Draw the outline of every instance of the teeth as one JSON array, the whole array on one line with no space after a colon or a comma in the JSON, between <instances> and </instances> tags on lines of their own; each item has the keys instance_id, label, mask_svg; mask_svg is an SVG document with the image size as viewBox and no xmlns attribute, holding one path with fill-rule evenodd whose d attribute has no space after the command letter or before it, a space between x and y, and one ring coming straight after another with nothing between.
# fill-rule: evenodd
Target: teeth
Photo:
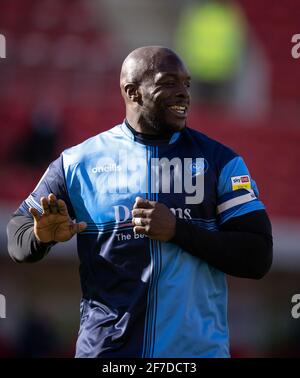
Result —
<instances>
[{"instance_id":1,"label":"teeth","mask_svg":"<svg viewBox=\"0 0 300 378\"><path fill-rule=\"evenodd\" d=\"M185 106L176 105L172 106L169 107L179 113L183 114L185 112L186 108Z\"/></svg>"}]
</instances>

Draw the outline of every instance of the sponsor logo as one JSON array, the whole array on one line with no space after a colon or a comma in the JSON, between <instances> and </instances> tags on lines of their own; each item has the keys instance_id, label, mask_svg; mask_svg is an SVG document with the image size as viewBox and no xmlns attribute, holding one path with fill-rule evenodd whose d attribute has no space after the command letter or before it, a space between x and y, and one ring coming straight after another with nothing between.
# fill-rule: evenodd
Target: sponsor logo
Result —
<instances>
[{"instance_id":1,"label":"sponsor logo","mask_svg":"<svg viewBox=\"0 0 300 378\"><path fill-rule=\"evenodd\" d=\"M192 219L191 213L191 209L187 208L181 209L183 208L170 208L170 209L175 216L182 219Z\"/></svg>"},{"instance_id":2,"label":"sponsor logo","mask_svg":"<svg viewBox=\"0 0 300 378\"><path fill-rule=\"evenodd\" d=\"M250 181L248 176L242 176L241 179L242 184L243 183L248 182L246 183L250 182Z\"/></svg>"},{"instance_id":3,"label":"sponsor logo","mask_svg":"<svg viewBox=\"0 0 300 378\"><path fill-rule=\"evenodd\" d=\"M131 215L131 211L127 206L123 205L115 205L114 207L113 205L114 212L114 216L117 223L121 222L125 222L129 219ZM191 209L189 208L183 208L185 209L179 208L170 208L170 209L174 215L182 219L192 219L191 213Z\"/></svg>"},{"instance_id":4,"label":"sponsor logo","mask_svg":"<svg viewBox=\"0 0 300 378\"><path fill-rule=\"evenodd\" d=\"M114 211L115 219L117 223L122 222L123 222L127 221L130 217L131 213L130 209L126 206L122 205L115 205L114 207L113 205Z\"/></svg>"},{"instance_id":5,"label":"sponsor logo","mask_svg":"<svg viewBox=\"0 0 300 378\"><path fill-rule=\"evenodd\" d=\"M247 175L243 175L245 176L239 176L231 177L232 189L232 190L245 189L251 189L251 184L250 177Z\"/></svg>"}]
</instances>

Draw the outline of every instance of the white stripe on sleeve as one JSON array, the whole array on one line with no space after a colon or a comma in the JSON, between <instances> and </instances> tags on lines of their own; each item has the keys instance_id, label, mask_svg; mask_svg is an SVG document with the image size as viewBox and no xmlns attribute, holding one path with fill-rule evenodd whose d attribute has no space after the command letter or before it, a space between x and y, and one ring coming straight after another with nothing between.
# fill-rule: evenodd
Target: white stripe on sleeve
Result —
<instances>
[{"instance_id":1,"label":"white stripe on sleeve","mask_svg":"<svg viewBox=\"0 0 300 378\"><path fill-rule=\"evenodd\" d=\"M254 190L249 190L249 193L243 195L229 200L221 204L217 207L217 213L220 214L225 211L235 206L239 205L252 201L257 198L253 191Z\"/></svg>"}]
</instances>

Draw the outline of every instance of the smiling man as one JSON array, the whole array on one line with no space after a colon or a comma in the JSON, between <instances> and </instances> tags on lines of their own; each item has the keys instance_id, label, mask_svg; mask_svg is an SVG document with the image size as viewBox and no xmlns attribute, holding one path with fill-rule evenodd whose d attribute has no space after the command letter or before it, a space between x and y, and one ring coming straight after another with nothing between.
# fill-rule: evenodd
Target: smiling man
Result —
<instances>
[{"instance_id":1,"label":"smiling man","mask_svg":"<svg viewBox=\"0 0 300 378\"><path fill-rule=\"evenodd\" d=\"M156 45L135 49L125 60L121 68L120 85L126 108L126 118L123 123L63 152L59 158L51 164L35 189L21 205L8 224L8 250L14 260L20 262L35 262L44 257L55 243L67 241L78 233L78 250L82 291L80 328L76 348L76 357L230 357L227 317L227 296L226 275L258 279L266 274L272 263L272 241L271 226L263 205L258 198L258 190L242 158L229 148L186 126L186 121L190 100L189 89L190 77L180 58L171 50Z\"/></svg>"},{"instance_id":2,"label":"smiling man","mask_svg":"<svg viewBox=\"0 0 300 378\"><path fill-rule=\"evenodd\" d=\"M161 138L170 136L174 131L180 131L185 127L188 107L190 102L189 89L191 79L186 69L181 61L171 50L154 47L141 48L134 51L126 58L122 66L120 82L121 86L121 90L126 106L126 116L129 123L134 127L135 131L150 135L156 135Z\"/></svg>"}]
</instances>

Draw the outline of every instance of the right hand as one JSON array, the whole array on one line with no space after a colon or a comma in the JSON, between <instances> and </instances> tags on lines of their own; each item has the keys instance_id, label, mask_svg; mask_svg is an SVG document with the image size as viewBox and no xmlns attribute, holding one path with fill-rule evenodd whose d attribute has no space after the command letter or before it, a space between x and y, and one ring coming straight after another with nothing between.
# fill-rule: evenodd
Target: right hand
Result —
<instances>
[{"instance_id":1,"label":"right hand","mask_svg":"<svg viewBox=\"0 0 300 378\"><path fill-rule=\"evenodd\" d=\"M41 215L37 209L31 207L29 210L34 219L34 233L37 239L43 243L54 242L61 242L69 240L76 234L83 231L87 226L86 222L74 223L70 217L65 203L62 199L57 200L54 194L50 193L48 197L42 197L40 201L43 211Z\"/></svg>"}]
</instances>

